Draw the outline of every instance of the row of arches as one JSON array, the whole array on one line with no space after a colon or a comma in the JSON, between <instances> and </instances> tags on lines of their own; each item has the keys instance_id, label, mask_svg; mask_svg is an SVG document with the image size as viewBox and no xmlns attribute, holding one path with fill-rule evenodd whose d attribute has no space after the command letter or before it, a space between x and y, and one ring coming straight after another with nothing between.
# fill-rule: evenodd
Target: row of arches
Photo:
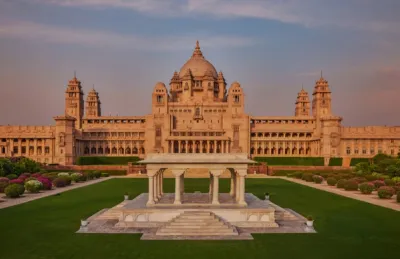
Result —
<instances>
[{"instance_id":1,"label":"row of arches","mask_svg":"<svg viewBox=\"0 0 400 259\"><path fill-rule=\"evenodd\" d=\"M264 149L260 147L256 149L255 147L252 147L250 151L252 155L256 154L263 155L261 154L268 155L310 155L311 153L311 148L302 148L302 147L298 149L296 148L288 148L290 147L285 148L279 147L281 148L267 148L269 147L264 148Z\"/></svg>"},{"instance_id":2,"label":"row of arches","mask_svg":"<svg viewBox=\"0 0 400 259\"><path fill-rule=\"evenodd\" d=\"M203 140L205 141L200 140L190 141L192 140L186 141L181 141L175 140L177 141L170 141L169 144L169 149L171 153L229 153L229 145L228 141L220 140L216 141L210 140Z\"/></svg>"},{"instance_id":3,"label":"row of arches","mask_svg":"<svg viewBox=\"0 0 400 259\"><path fill-rule=\"evenodd\" d=\"M104 150L103 147L95 148L97 147L88 148L90 147L85 147L84 150L84 154L86 155L105 154L122 155L127 154L125 155L134 154L143 154L146 152L145 151L144 147L136 148L138 147L129 148L131 147L123 148L121 147L117 149L116 147L111 148L107 147Z\"/></svg>"}]
</instances>

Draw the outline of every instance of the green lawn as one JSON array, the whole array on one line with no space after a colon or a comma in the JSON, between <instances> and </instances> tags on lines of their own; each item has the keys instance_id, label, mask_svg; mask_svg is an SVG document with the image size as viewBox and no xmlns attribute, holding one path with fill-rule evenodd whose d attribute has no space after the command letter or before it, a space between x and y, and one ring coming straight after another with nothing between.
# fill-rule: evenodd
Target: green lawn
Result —
<instances>
[{"instance_id":1,"label":"green lawn","mask_svg":"<svg viewBox=\"0 0 400 259\"><path fill-rule=\"evenodd\" d=\"M261 197L265 191L271 192L271 200L282 206L291 208L304 215L312 214L316 219L317 234L257 234L254 241L140 241L140 235L120 234L75 234L80 225L80 219L91 215L103 208L112 206L121 201L124 192L129 190L134 196L147 190L147 179L114 179L63 193L59 196L53 196L17 206L0 210L0 258L26 258L83 258L87 259L114 258L186 258L190 259L201 258L280 258L316 258L320 259L331 258L372 258L398 258L400 246L400 213L387 209L371 205L278 179L248 179L246 183L247 192L251 192ZM185 179L185 191L207 191L209 179ZM168 193L173 191L173 179L167 179L164 187ZM221 191L228 192L228 179L221 179Z\"/></svg>"}]
</instances>

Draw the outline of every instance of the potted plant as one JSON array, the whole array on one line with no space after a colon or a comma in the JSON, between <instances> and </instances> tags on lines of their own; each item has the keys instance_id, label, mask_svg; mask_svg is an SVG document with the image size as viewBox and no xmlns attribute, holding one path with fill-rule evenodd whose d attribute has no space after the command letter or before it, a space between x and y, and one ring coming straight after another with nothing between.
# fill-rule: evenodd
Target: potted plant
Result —
<instances>
[{"instance_id":1,"label":"potted plant","mask_svg":"<svg viewBox=\"0 0 400 259\"><path fill-rule=\"evenodd\" d=\"M124 200L129 200L129 193L127 192L125 192L124 196Z\"/></svg>"},{"instance_id":2,"label":"potted plant","mask_svg":"<svg viewBox=\"0 0 400 259\"><path fill-rule=\"evenodd\" d=\"M269 200L270 199L270 195L267 191L265 194L265 200Z\"/></svg>"},{"instance_id":3,"label":"potted plant","mask_svg":"<svg viewBox=\"0 0 400 259\"><path fill-rule=\"evenodd\" d=\"M88 221L86 219L82 219L81 221L81 225L82 227L86 227L88 225Z\"/></svg>"},{"instance_id":4,"label":"potted plant","mask_svg":"<svg viewBox=\"0 0 400 259\"><path fill-rule=\"evenodd\" d=\"M308 227L312 227L313 225L313 221L314 221L312 216L308 215L310 216L307 216L307 219L306 224Z\"/></svg>"}]
</instances>

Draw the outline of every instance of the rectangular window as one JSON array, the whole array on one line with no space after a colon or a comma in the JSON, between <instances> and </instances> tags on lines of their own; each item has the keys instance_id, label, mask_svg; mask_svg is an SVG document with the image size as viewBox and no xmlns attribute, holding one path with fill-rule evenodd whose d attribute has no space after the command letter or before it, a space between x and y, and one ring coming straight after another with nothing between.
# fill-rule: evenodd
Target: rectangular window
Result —
<instances>
[{"instance_id":1,"label":"rectangular window","mask_svg":"<svg viewBox=\"0 0 400 259\"><path fill-rule=\"evenodd\" d=\"M16 154L17 154L19 150L17 146L16 148L14 145L13 149L13 153Z\"/></svg>"},{"instance_id":2,"label":"rectangular window","mask_svg":"<svg viewBox=\"0 0 400 259\"><path fill-rule=\"evenodd\" d=\"M23 146L21 148L21 154L26 154L26 148L27 147Z\"/></svg>"}]
</instances>

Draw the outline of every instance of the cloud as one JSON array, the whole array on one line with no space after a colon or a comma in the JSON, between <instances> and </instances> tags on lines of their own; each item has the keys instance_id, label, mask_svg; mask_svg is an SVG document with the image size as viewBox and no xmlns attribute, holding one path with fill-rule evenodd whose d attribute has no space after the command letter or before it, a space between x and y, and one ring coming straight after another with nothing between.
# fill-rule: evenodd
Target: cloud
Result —
<instances>
[{"instance_id":1,"label":"cloud","mask_svg":"<svg viewBox=\"0 0 400 259\"><path fill-rule=\"evenodd\" d=\"M9 22L0 26L0 37L21 39L62 44L74 44L88 46L148 50L171 51L192 48L196 40L199 39L202 46L217 48L224 47L239 47L252 45L257 43L257 40L246 37L223 35L207 35L204 33L180 35L165 37L145 37L138 35L120 34L112 32L86 29L78 29L41 24L29 22Z\"/></svg>"},{"instance_id":2,"label":"cloud","mask_svg":"<svg viewBox=\"0 0 400 259\"><path fill-rule=\"evenodd\" d=\"M390 3L384 6L380 2L360 0L339 1L317 0L241 0L29 0L29 2L35 1L38 3L55 5L69 7L76 7L96 9L116 8L129 9L137 12L155 15L159 17L202 17L206 15L218 18L251 18L271 20L292 24L298 24L307 27L332 26L369 31L399 33L400 20L397 15L393 15L396 6L391 7Z\"/></svg>"}]
</instances>

